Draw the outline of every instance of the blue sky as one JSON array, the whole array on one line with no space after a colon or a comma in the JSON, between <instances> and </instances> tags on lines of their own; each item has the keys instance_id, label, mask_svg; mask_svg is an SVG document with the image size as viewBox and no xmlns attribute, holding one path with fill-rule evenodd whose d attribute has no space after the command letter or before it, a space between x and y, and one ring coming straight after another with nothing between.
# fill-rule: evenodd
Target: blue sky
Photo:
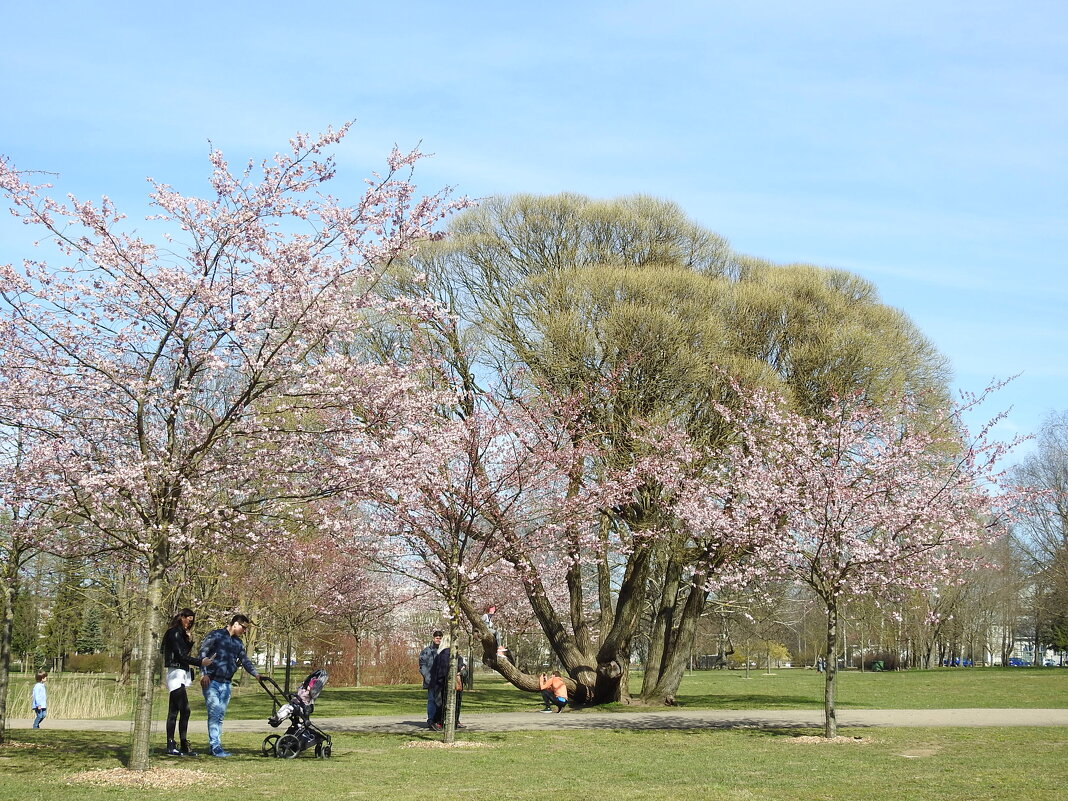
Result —
<instances>
[{"instance_id":1,"label":"blue sky","mask_svg":"<svg viewBox=\"0 0 1068 801\"><path fill-rule=\"evenodd\" d=\"M4 47L0 49L0 151L21 168L54 171L57 187L91 199L106 193L133 214L143 210L148 175L191 193L207 191L209 139L235 163L283 149L290 135L356 119L356 128L338 153L344 177L357 185L395 143L436 153L416 177L429 190L446 183L475 198L499 193L572 191L600 197L642 192L674 200L698 222L726 237L737 251L781 262L804 262L853 270L876 283L885 301L906 311L954 364L956 386L979 391L992 379L1022 373L986 410L1014 407L1002 432L1034 432L1049 412L1068 408L1068 277L1068 4L1043 0L1013 6L989 2L679 2L406 3L401 5L330 0L312 5L272 2L4 2ZM24 229L2 224L0 258L19 258Z\"/></svg>"}]
</instances>

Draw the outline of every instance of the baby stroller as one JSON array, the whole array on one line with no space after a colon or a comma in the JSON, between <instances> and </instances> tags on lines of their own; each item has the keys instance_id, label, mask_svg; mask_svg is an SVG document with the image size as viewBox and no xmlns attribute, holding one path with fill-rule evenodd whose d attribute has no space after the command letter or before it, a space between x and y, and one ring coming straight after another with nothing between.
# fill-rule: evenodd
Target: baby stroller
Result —
<instances>
[{"instance_id":1,"label":"baby stroller","mask_svg":"<svg viewBox=\"0 0 1068 801\"><path fill-rule=\"evenodd\" d=\"M261 684L273 701L274 712L267 722L274 728L289 720L289 726L285 733L268 735L263 741L262 752L264 756L292 759L304 751L314 747L316 757L324 759L331 757L331 737L312 723L310 719L314 708L314 702L327 682L328 676L326 670L317 670L306 678L298 690L287 697L281 687L270 676L264 676Z\"/></svg>"}]
</instances>

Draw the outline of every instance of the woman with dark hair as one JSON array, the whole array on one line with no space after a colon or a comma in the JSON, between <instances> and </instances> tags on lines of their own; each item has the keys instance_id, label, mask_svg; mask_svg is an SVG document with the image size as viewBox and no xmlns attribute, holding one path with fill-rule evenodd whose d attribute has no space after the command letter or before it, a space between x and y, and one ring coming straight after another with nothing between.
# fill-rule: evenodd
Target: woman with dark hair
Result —
<instances>
[{"instance_id":1,"label":"woman with dark hair","mask_svg":"<svg viewBox=\"0 0 1068 801\"><path fill-rule=\"evenodd\" d=\"M192 682L190 668L208 666L213 660L209 657L201 659L190 655L193 641L190 632L195 620L195 614L190 608L184 608L174 616L170 627L164 635L161 647L167 672L166 679L169 695L169 705L167 721L167 756L197 756L188 743L187 735L190 710L186 689ZM180 737L180 750L175 740L176 722Z\"/></svg>"}]
</instances>

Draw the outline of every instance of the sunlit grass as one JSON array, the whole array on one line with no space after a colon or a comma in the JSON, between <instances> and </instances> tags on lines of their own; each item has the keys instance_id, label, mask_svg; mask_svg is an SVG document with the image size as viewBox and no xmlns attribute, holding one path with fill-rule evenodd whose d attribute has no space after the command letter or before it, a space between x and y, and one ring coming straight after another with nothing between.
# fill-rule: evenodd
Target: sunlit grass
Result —
<instances>
[{"instance_id":1,"label":"sunlit grass","mask_svg":"<svg viewBox=\"0 0 1068 801\"><path fill-rule=\"evenodd\" d=\"M1042 669L978 668L874 673L844 672L839 675L838 704L841 708L1068 708L1068 669ZM821 709L824 677L813 670L783 669L767 675L759 671L697 671L685 677L678 693L679 707L695 709ZM66 673L49 678L49 716L71 719L130 719L132 708L132 689L117 684L113 678ZM426 693L419 685L393 685L357 688L328 685L316 705L316 717L376 715L418 715L425 709ZM477 673L473 690L465 692L463 704L467 713L526 711L541 706L536 694L519 691L494 673ZM229 719L266 719L272 711L271 702L255 681L241 673L228 714ZM28 717L31 679L17 675L8 707L11 717ZM195 682L187 691L194 716L203 719L203 698ZM158 720L166 716L167 692L161 687L155 695L154 716ZM637 709L631 706L609 705L597 709L623 713ZM635 693L640 689L641 675L634 675L631 686Z\"/></svg>"},{"instance_id":2,"label":"sunlit grass","mask_svg":"<svg viewBox=\"0 0 1068 801\"><path fill-rule=\"evenodd\" d=\"M1050 668L943 668L932 670L872 672L845 671L838 673L837 704L844 708L927 709L934 708L1049 708L1068 707L1068 669ZM825 676L813 670L783 669L768 675L760 671L731 671L724 670L695 672L684 678L678 695L679 705L696 708L733 709L776 708L822 708Z\"/></svg>"},{"instance_id":3,"label":"sunlit grass","mask_svg":"<svg viewBox=\"0 0 1068 801\"><path fill-rule=\"evenodd\" d=\"M795 731L577 731L464 734L464 741L479 746L449 749L410 746L435 744L439 739L429 735L335 735L333 759L323 761L305 754L292 761L260 757L258 735L227 733L226 743L235 756L227 760L154 760L154 766L177 771L164 777L164 786L147 790L68 784L76 773L120 768L128 752L127 736L81 732L15 731L12 746L0 748L0 784L4 801L26 801L75 795L82 801L127 798L179 799L209 791L242 798L317 801L326 798L423 799L430 793L437 797L567 801L610 796L655 801L684 798L746 801L906 799L916 801L1025 798L1034 801L1059 799L1068 776L1068 729L939 729L847 729L842 733L865 740L840 744L804 742ZM207 779L223 783L222 789L208 789Z\"/></svg>"}]
</instances>

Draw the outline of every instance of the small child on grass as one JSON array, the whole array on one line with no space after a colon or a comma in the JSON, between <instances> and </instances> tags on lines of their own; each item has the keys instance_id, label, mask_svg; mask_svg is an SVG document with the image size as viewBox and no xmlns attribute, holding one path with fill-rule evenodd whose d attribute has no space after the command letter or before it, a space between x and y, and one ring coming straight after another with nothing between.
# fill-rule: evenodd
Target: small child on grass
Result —
<instances>
[{"instance_id":1,"label":"small child on grass","mask_svg":"<svg viewBox=\"0 0 1068 801\"><path fill-rule=\"evenodd\" d=\"M36 683L32 689L31 704L32 709L35 714L35 718L32 728L36 729L40 727L40 723L46 718L47 700L47 693L46 689L47 673L39 671L36 675Z\"/></svg>"}]
</instances>

